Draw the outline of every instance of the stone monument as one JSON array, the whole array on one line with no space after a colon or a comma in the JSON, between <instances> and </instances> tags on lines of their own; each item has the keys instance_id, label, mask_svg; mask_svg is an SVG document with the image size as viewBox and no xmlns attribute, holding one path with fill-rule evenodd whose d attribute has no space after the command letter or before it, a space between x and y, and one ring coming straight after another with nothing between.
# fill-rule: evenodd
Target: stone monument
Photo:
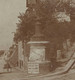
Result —
<instances>
[{"instance_id":1,"label":"stone monument","mask_svg":"<svg viewBox=\"0 0 75 80\"><path fill-rule=\"evenodd\" d=\"M37 17L35 28L35 33L32 37L29 43L28 41L29 46L30 44L30 53L28 65L28 73L33 74L46 73L48 73L50 69L50 61L47 60L46 52L47 46L49 43L49 41L45 40L45 38L43 34L42 34L40 30L42 29L40 29L41 25L40 27L41 23L39 21L40 18Z\"/></svg>"},{"instance_id":2,"label":"stone monument","mask_svg":"<svg viewBox=\"0 0 75 80\"><path fill-rule=\"evenodd\" d=\"M31 74L37 74L44 73L48 73L50 68L50 62L51 61L47 60L47 55L46 53L47 49L46 51L47 47L48 43L49 45L49 41L45 40L45 38L43 34L42 34L40 30L42 30L40 28L41 26L39 25L41 25L39 16L38 16L36 11L35 10L36 5L40 4L39 3L39 1L46 1L44 0L27 0L27 7L32 9L34 14L35 14L36 18L35 29L35 33L32 37L28 43L29 46L30 44L30 54L28 64L28 73Z\"/></svg>"}]
</instances>

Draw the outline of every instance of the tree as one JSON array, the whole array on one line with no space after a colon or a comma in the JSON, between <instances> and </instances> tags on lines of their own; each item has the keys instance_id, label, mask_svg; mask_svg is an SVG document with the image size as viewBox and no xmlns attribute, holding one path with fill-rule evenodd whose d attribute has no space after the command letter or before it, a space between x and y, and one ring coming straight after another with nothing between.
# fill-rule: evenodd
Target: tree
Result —
<instances>
[{"instance_id":1,"label":"tree","mask_svg":"<svg viewBox=\"0 0 75 80\"><path fill-rule=\"evenodd\" d=\"M44 25L46 23L46 21L51 20L52 18L51 18L54 11L54 7L52 7L52 4L50 2L48 3L48 2L45 2L45 3L39 3L39 5L36 6L35 9L36 10L36 13L32 10L32 8L29 8L27 9L26 13L24 13L22 14L20 13L20 15L18 17L19 18L19 23L17 23L17 30L15 34L14 41L17 41L17 40L23 40L23 38L28 41L31 36L34 34L34 26L35 26L35 22L36 21L35 18L36 18L36 15L35 14L37 13L41 17L41 20L40 20L42 24L42 29L43 29L43 27L46 27ZM47 13L48 15L46 15ZM48 7L50 7L48 8ZM51 16L49 17L49 16ZM54 5L54 4L53 4ZM50 9L49 9L50 8Z\"/></svg>"},{"instance_id":2,"label":"tree","mask_svg":"<svg viewBox=\"0 0 75 80\"><path fill-rule=\"evenodd\" d=\"M41 2L34 7L35 10L32 9L32 7L29 7L26 11L25 13L20 13L19 17L18 15L19 21L19 23L17 23L17 30L14 37L14 41L22 40L22 41L24 40L29 41L32 36L35 32L35 28L36 16L36 12L37 14L40 18L41 28L42 31L40 32L43 32L47 37L45 38L47 38L51 41L55 43L56 45L59 44L59 45L62 44L63 41L67 39L72 32L71 33L72 28L70 23L66 22L60 22L60 24L54 16L53 16L56 12L56 8L59 13L60 11L62 8L63 7L58 7L61 5L64 6L63 9L64 10L66 10L66 13L69 14L70 14L70 6L69 1L67 2L61 2L59 1L61 0L54 1L56 0L50 1L51 0L46 0L46 1L42 3L43 2ZM58 5L59 3L61 4L59 5ZM58 6L57 8L57 4Z\"/></svg>"},{"instance_id":3,"label":"tree","mask_svg":"<svg viewBox=\"0 0 75 80\"><path fill-rule=\"evenodd\" d=\"M30 37L34 32L34 20L33 16L28 16L25 14L21 14L20 12L20 16L17 17L20 19L18 24L17 22L17 30L14 37L14 41L22 40L26 39L24 40L28 41Z\"/></svg>"}]
</instances>

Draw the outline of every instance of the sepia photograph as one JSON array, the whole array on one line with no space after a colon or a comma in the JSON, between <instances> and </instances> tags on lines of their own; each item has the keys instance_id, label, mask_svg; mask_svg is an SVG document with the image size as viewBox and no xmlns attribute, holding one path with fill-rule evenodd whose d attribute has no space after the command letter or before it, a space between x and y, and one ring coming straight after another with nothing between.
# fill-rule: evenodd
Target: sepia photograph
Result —
<instances>
[{"instance_id":1,"label":"sepia photograph","mask_svg":"<svg viewBox=\"0 0 75 80\"><path fill-rule=\"evenodd\" d=\"M75 0L0 0L0 80L75 80Z\"/></svg>"}]
</instances>

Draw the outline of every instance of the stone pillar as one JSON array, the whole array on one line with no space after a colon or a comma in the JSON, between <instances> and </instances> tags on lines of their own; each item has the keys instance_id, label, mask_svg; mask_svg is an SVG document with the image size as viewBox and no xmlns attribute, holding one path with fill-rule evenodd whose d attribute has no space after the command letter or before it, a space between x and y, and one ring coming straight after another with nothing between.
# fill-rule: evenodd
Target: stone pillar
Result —
<instances>
[{"instance_id":1,"label":"stone pillar","mask_svg":"<svg viewBox=\"0 0 75 80\"><path fill-rule=\"evenodd\" d=\"M49 44L49 41L45 40L44 35L41 33L40 28L40 23L38 19L40 18L38 18L36 23L35 32L35 33L31 39L30 42L27 43L30 45L30 53L28 65L28 73L33 74L46 73L48 73L50 69L50 61L47 61L46 58L46 50L47 46L45 46Z\"/></svg>"},{"instance_id":2,"label":"stone pillar","mask_svg":"<svg viewBox=\"0 0 75 80\"><path fill-rule=\"evenodd\" d=\"M22 41L18 42L18 66L23 69L24 69L24 64L23 66L24 62L24 57L23 53L22 42L20 42Z\"/></svg>"},{"instance_id":3,"label":"stone pillar","mask_svg":"<svg viewBox=\"0 0 75 80\"><path fill-rule=\"evenodd\" d=\"M57 50L57 60L60 60L62 58L62 54L61 50Z\"/></svg>"},{"instance_id":4,"label":"stone pillar","mask_svg":"<svg viewBox=\"0 0 75 80\"><path fill-rule=\"evenodd\" d=\"M64 42L63 43L63 49L66 50L67 50L67 45L66 41Z\"/></svg>"},{"instance_id":5,"label":"stone pillar","mask_svg":"<svg viewBox=\"0 0 75 80\"><path fill-rule=\"evenodd\" d=\"M70 39L67 39L67 44L68 50L71 46L71 44Z\"/></svg>"}]
</instances>

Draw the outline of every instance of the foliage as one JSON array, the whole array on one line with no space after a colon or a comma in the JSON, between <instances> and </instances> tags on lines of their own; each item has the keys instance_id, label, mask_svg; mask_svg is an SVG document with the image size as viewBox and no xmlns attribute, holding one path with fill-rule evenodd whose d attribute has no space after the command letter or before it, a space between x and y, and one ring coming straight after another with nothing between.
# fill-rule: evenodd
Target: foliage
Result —
<instances>
[{"instance_id":1,"label":"foliage","mask_svg":"<svg viewBox=\"0 0 75 80\"><path fill-rule=\"evenodd\" d=\"M19 17L18 15L19 21L19 23L17 23L17 29L14 37L14 41L16 41L16 42L20 40L24 41L23 40L29 41L32 36L35 32L35 28L36 16L37 14L40 18L41 27L40 25L41 29L41 33L42 31L47 37L45 38L47 38L51 41L55 43L56 45L59 44L59 45L63 43L62 42L68 38L69 38L69 35L72 34L73 34L74 27L73 23L74 25L74 21L72 24L72 20L69 24L68 22L58 23L57 21L53 16L54 12L55 14L55 9L58 9L56 10L60 11L62 7L59 7L59 6L56 8L57 4L58 6L59 1L60 0L58 0L55 2L51 2L48 0L46 0L46 1L42 3L43 2L41 2L33 8L35 8L35 10L32 9L32 7L29 7L26 11L25 13L20 13ZM68 12L66 13L70 14L70 9L69 2L67 3L63 3L64 9ZM61 2L60 6L62 4ZM56 0L52 0L54 1Z\"/></svg>"},{"instance_id":2,"label":"foliage","mask_svg":"<svg viewBox=\"0 0 75 80\"><path fill-rule=\"evenodd\" d=\"M19 18L19 23L17 23L17 29L14 37L14 41L23 40L25 39L27 42L31 36L34 34L34 26L35 26L35 22L36 20L35 19L36 18L36 13L37 13L37 15L39 15L42 18L40 19L41 23L43 24L41 25L43 30L43 27L45 27L44 24L46 24L46 21L51 20L52 19L52 15L54 11L54 6L52 10L52 4L51 3L45 2L45 3L40 3L39 5L36 5L35 10L36 10L36 13L35 13L35 11L32 10L32 8L28 8L26 12L22 14L20 13L20 15L18 17ZM46 15L47 13L48 15ZM48 7L50 7L48 8ZM50 8L50 9L49 9Z\"/></svg>"},{"instance_id":3,"label":"foliage","mask_svg":"<svg viewBox=\"0 0 75 80\"><path fill-rule=\"evenodd\" d=\"M20 19L18 24L17 22L17 28L14 39L15 41L20 40L24 40L24 39L28 41L31 35L33 34L34 30L34 20L32 16L29 17L25 14L21 14L20 12L20 16L17 17Z\"/></svg>"}]
</instances>

